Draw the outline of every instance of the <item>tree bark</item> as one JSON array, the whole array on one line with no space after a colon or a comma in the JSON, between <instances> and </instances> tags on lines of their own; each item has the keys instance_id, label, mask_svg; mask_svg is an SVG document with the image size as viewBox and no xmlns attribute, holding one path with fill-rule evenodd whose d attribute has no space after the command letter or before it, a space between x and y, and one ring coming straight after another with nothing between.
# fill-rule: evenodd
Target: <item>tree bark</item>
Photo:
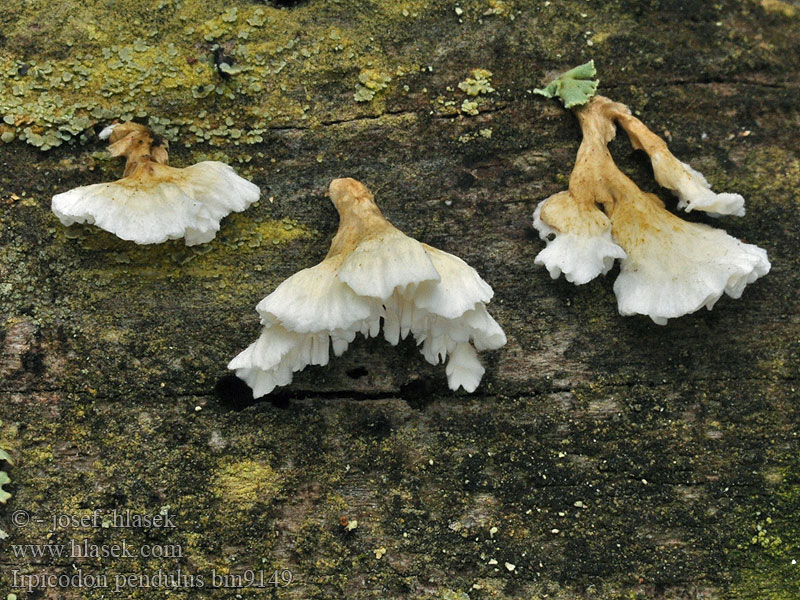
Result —
<instances>
[{"instance_id":1,"label":"tree bark","mask_svg":"<svg viewBox=\"0 0 800 600\"><path fill-rule=\"evenodd\" d=\"M259 3L183 0L146 7L137 2L0 2L2 67L0 169L0 447L9 450L12 498L0 507L2 592L33 598L107 598L116 586L126 598L200 598L264 597L310 599L732 598L785 599L800 597L800 447L798 443L798 194L800 187L800 6L780 0L703 2L531 2L508 0ZM745 218L687 215L768 250L773 270L735 301L724 296L715 307L656 326L644 317L619 317L612 288L615 271L580 287L550 277L533 259L543 246L530 222L536 203L565 188L581 136L576 119L555 102L531 94L550 77L593 57L603 94L626 104L719 191L742 193L747 200ZM410 339L393 348L380 339L357 339L344 356L296 374L293 383L256 402L226 369L226 363L260 333L255 304L290 274L321 261L336 229L336 212L323 192L332 178L352 176L369 186L387 218L403 232L469 261L496 291L489 310L509 336L505 348L481 356L488 370L475 395L448 391L443 366L428 366ZM114 118L136 118L170 138L173 167L213 158L229 162L263 189L259 205L225 219L214 242L189 249L178 240L155 247L136 246L90 226L63 227L49 210L52 194L121 176L122 164L108 158L94 132ZM674 208L674 199L654 183L648 160L621 136L610 148L622 170ZM76 575L106 577L107 589L51 579L26 596L21 575ZM172 516L176 527L113 527L114 512ZM126 543L134 556L73 558L69 548L82 542L108 548ZM477 68L489 70L491 91L470 97L458 86ZM19 544L65 546L63 557L20 557ZM62 522L58 515L90 518L97 511L101 524ZM220 56L232 59L232 73L219 72ZM32 522L20 527L16 511L27 511Z\"/></svg>"}]
</instances>

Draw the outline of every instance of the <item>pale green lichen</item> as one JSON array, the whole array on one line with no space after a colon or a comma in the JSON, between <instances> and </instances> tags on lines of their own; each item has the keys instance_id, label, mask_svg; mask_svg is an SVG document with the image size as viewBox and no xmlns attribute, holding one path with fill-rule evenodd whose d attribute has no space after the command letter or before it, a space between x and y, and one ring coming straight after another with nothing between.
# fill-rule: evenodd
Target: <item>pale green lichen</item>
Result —
<instances>
[{"instance_id":1,"label":"pale green lichen","mask_svg":"<svg viewBox=\"0 0 800 600\"><path fill-rule=\"evenodd\" d=\"M247 20L248 24L254 27L261 27L267 22L267 18L261 8L257 8L253 13Z\"/></svg>"},{"instance_id":2,"label":"pale green lichen","mask_svg":"<svg viewBox=\"0 0 800 600\"><path fill-rule=\"evenodd\" d=\"M4 30L9 51L0 55L0 74L7 84L0 87L0 143L10 143L19 140L44 151L66 144L97 144L94 128L115 120L144 120L168 113L174 120L162 135L186 145L235 146L262 144L264 132L275 126L302 126L325 119L328 112L313 110L322 102L312 102L315 89L324 85L316 74L349 69L357 60L363 67L353 98L361 104L376 100L394 77L429 71L422 63L427 56L411 52L388 60L374 51L375 22L405 21L403 8L421 16L433 9L429 3L420 1L379 5L377 18L343 26L336 17L348 9L333 2L320 9L332 18L312 20L304 10L290 11L266 5L231 5L222 1L205 4L192 0L163 3L160 9L149 12L134 3L119 5L120 20L107 21L103 9L91 4L81 6L81 18L70 30L48 14L44 0L33 0L16 14L19 19ZM17 52L12 41L24 40L31 44L30 27L34 22L41 38L52 40L52 46L67 48L63 54L53 55L43 52ZM213 56L215 43L233 60L216 65ZM227 115L235 120L232 126L221 122Z\"/></svg>"},{"instance_id":3,"label":"pale green lichen","mask_svg":"<svg viewBox=\"0 0 800 600\"><path fill-rule=\"evenodd\" d=\"M465 99L462 103L460 111L464 113L470 115L477 115L479 114L477 102Z\"/></svg>"},{"instance_id":4,"label":"pale green lichen","mask_svg":"<svg viewBox=\"0 0 800 600\"><path fill-rule=\"evenodd\" d=\"M470 73L471 76L460 82L457 87L470 96L477 96L480 94L488 94L495 91L491 84L492 71L484 69L473 69Z\"/></svg>"},{"instance_id":5,"label":"pale green lichen","mask_svg":"<svg viewBox=\"0 0 800 600\"><path fill-rule=\"evenodd\" d=\"M542 89L535 89L534 93L550 98L558 97L567 109L586 104L596 93L599 81L595 79L596 73L594 60L588 62L564 73L555 79Z\"/></svg>"},{"instance_id":6,"label":"pale green lichen","mask_svg":"<svg viewBox=\"0 0 800 600\"><path fill-rule=\"evenodd\" d=\"M236 7L232 7L225 12L221 17L222 21L229 23L233 23L237 21L238 15L238 11Z\"/></svg>"},{"instance_id":7,"label":"pale green lichen","mask_svg":"<svg viewBox=\"0 0 800 600\"><path fill-rule=\"evenodd\" d=\"M226 74L231 75L239 74L245 70L245 68L238 66L233 66L226 62L221 62L218 66L219 71Z\"/></svg>"},{"instance_id":8,"label":"pale green lichen","mask_svg":"<svg viewBox=\"0 0 800 600\"><path fill-rule=\"evenodd\" d=\"M369 101L389 83L391 70L379 73L373 63L371 21L354 27L315 26L302 11L289 11L269 6L226 6L223 1L207 5L192 1L163 4L154 17L134 4L121 6L120 26L104 19L103 10L88 4L74 33L47 17L43 0L35 0L18 14L19 21L3 31L8 40L28 40L30 23L54 39L53 45L70 49L55 58L45 53L17 53L12 49L0 57L0 74L7 84L0 87L0 117L5 121L0 133L2 143L20 140L44 151L68 143L96 143L93 128L112 119L142 119L164 112L164 106L178 107L170 141L180 138L184 144L233 145L261 144L263 131L277 123L295 124L321 117L312 111L310 89L319 84L312 76L323 67L334 70L361 59L366 67L378 72L360 85L359 101ZM218 43L235 60L216 66L208 42ZM213 114L200 123L194 115L213 105ZM219 125L221 115L234 117L236 127ZM332 3L325 11L335 15L344 10ZM306 94L293 94L296 89L306 89ZM414 59L409 69L420 68Z\"/></svg>"},{"instance_id":9,"label":"pale green lichen","mask_svg":"<svg viewBox=\"0 0 800 600\"><path fill-rule=\"evenodd\" d=\"M10 493L3 489L3 485L9 484L11 481L9 477L5 471L0 471L0 503L5 504L7 500L11 497Z\"/></svg>"},{"instance_id":10,"label":"pale green lichen","mask_svg":"<svg viewBox=\"0 0 800 600\"><path fill-rule=\"evenodd\" d=\"M489 8L483 12L483 16L490 16L494 15L501 16L508 16L510 20L514 20L514 15L513 11L504 0L489 0Z\"/></svg>"},{"instance_id":11,"label":"pale green lichen","mask_svg":"<svg viewBox=\"0 0 800 600\"><path fill-rule=\"evenodd\" d=\"M440 600L470 600L469 596L467 593L459 591L455 591L448 589L446 589L441 592Z\"/></svg>"},{"instance_id":12,"label":"pale green lichen","mask_svg":"<svg viewBox=\"0 0 800 600\"><path fill-rule=\"evenodd\" d=\"M356 86L356 91L354 95L355 102L366 102L370 101L375 97L376 93L386 89L392 78L387 74L374 69L365 69L360 72L359 77L359 82Z\"/></svg>"}]
</instances>

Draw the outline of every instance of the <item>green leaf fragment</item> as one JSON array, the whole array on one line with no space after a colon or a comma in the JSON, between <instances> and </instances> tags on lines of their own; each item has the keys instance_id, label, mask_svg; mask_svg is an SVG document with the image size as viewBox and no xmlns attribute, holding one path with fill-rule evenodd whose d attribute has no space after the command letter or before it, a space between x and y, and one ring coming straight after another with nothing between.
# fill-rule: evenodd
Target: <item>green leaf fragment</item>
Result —
<instances>
[{"instance_id":1,"label":"green leaf fragment","mask_svg":"<svg viewBox=\"0 0 800 600\"><path fill-rule=\"evenodd\" d=\"M599 80L595 79L596 71L593 59L564 73L554 80L543 89L535 89L534 93L550 98L558 97L567 109L586 104L596 93Z\"/></svg>"}]
</instances>

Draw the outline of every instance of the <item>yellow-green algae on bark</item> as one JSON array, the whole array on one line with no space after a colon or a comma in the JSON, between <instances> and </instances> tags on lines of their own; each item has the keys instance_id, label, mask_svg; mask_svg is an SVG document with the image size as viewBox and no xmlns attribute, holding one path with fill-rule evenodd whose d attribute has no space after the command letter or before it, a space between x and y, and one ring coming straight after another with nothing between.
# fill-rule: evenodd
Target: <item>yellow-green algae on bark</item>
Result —
<instances>
[{"instance_id":1,"label":"yellow-green algae on bark","mask_svg":"<svg viewBox=\"0 0 800 600\"><path fill-rule=\"evenodd\" d=\"M248 459L232 463L222 463L211 478L211 483L217 495L226 505L236 510L246 510L252 508L258 502L269 502L280 487L280 480L278 475L268 464Z\"/></svg>"},{"instance_id":2,"label":"yellow-green algae on bark","mask_svg":"<svg viewBox=\"0 0 800 600\"><path fill-rule=\"evenodd\" d=\"M3 40L8 51L0 57L0 70L5 84L0 89L1 134L6 142L19 138L43 151L75 140L85 143L92 139L92 125L115 119L145 119L156 132L183 143L233 147L261 144L268 128L285 124L313 125L330 116L333 102L345 89L331 91L331 84L348 88L351 100L368 101L390 84L401 88L406 78L427 68L423 51L389 56L376 40L376 31L428 22L439 17L443 7L431 2L367 2L351 6L348 2L304 3L289 11L267 3L182 0L144 3L125 0L114 3L113 12L101 5L65 0L54 4L42 1L9 3ZM517 3L510 1L487 4L485 18L513 15ZM234 63L220 72L215 50Z\"/></svg>"}]
</instances>

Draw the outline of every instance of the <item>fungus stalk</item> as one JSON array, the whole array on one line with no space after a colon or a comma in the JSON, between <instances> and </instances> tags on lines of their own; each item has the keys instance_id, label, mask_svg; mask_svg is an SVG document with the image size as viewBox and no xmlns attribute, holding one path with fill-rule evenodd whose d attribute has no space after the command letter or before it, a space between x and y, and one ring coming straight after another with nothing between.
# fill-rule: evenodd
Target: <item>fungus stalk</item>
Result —
<instances>
[{"instance_id":1,"label":"fungus stalk","mask_svg":"<svg viewBox=\"0 0 800 600\"><path fill-rule=\"evenodd\" d=\"M644 150L650 157L657 182L679 196L679 209L705 211L717 216L723 214L744 215L744 199L738 194L715 194L702 175L672 155L663 140L653 133L622 104L597 95L574 110L584 134L567 191L558 193L541 202L534 214L534 225L548 246L536 256L535 263L544 265L554 279L563 273L568 281L579 285L609 271L616 259L621 260L621 272L614 285L620 315L645 314L658 324L705 307L710 310L724 292L737 299L747 284L766 274L770 267L766 252L757 246L743 243L720 230L706 225L686 222L669 212L657 196L644 192L616 166L607 145L615 136L617 123L625 130L635 148Z\"/></svg>"},{"instance_id":2,"label":"fungus stalk","mask_svg":"<svg viewBox=\"0 0 800 600\"><path fill-rule=\"evenodd\" d=\"M52 197L52 210L64 225L79 223L93 224L122 238L140 244L160 243L170 239L184 238L187 246L210 242L220 227L220 220L231 212L243 211L259 198L260 192L256 185L236 175L232 167L218 161L205 161L182 169L168 166L167 142L142 125L128 122L105 127L99 138L109 140L109 151L112 156L127 158L123 178L114 182L79 187Z\"/></svg>"},{"instance_id":3,"label":"fungus stalk","mask_svg":"<svg viewBox=\"0 0 800 600\"><path fill-rule=\"evenodd\" d=\"M329 195L340 216L339 227L326 258L316 266L300 271L283 282L257 305L263 327L260 338L231 361L228 367L249 384L257 398L291 382L293 373L310 365L327 365L331 347L335 356L341 356L358 333L371 337L377 336L382 326L385 340L395 346L410 333L421 347L422 356L432 365L448 360L446 371L449 387L456 391L460 386L470 393L476 389L484 373L476 351L495 349L505 344L506 336L485 308L494 293L473 268L457 257L407 237L384 218L368 189L354 179L337 179L330 184Z\"/></svg>"}]
</instances>

